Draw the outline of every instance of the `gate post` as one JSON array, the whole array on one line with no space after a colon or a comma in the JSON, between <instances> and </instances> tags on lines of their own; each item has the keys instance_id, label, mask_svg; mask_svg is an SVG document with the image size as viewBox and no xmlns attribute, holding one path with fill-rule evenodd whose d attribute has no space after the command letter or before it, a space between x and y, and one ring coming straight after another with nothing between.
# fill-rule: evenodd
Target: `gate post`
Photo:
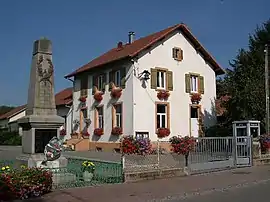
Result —
<instances>
[{"instance_id":1,"label":"gate post","mask_svg":"<svg viewBox=\"0 0 270 202\"><path fill-rule=\"evenodd\" d=\"M234 138L232 140L232 150L233 158L234 166L236 169L237 165L237 138L235 135Z\"/></svg>"},{"instance_id":2,"label":"gate post","mask_svg":"<svg viewBox=\"0 0 270 202\"><path fill-rule=\"evenodd\" d=\"M254 151L253 144L253 136L250 136L250 144L249 142L250 146L250 166L253 166L254 165L253 158L253 149Z\"/></svg>"}]
</instances>

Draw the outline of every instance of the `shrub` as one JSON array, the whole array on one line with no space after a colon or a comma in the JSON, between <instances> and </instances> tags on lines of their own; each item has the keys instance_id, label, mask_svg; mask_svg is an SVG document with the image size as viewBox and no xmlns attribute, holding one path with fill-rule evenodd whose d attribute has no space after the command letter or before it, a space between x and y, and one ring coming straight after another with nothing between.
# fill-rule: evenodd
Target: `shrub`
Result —
<instances>
[{"instance_id":1,"label":"shrub","mask_svg":"<svg viewBox=\"0 0 270 202\"><path fill-rule=\"evenodd\" d=\"M0 132L0 145L12 145L14 146L21 145L21 136L16 132Z\"/></svg>"},{"instance_id":2,"label":"shrub","mask_svg":"<svg viewBox=\"0 0 270 202\"><path fill-rule=\"evenodd\" d=\"M51 191L52 187L52 176L51 172L45 170L40 168L31 168L15 169L17 170L11 169L4 169L2 168L0 172L0 201L19 199L24 199L32 197L37 197L42 195Z\"/></svg>"},{"instance_id":3,"label":"shrub","mask_svg":"<svg viewBox=\"0 0 270 202\"><path fill-rule=\"evenodd\" d=\"M205 132L205 136L208 137L225 137L232 136L232 128L226 127L220 124L218 124L213 126L212 126L206 129Z\"/></svg>"},{"instance_id":4,"label":"shrub","mask_svg":"<svg viewBox=\"0 0 270 202\"><path fill-rule=\"evenodd\" d=\"M136 139L132 136L124 136L121 141L121 145L122 153L125 154L134 154L143 155L150 154L152 151L151 143L149 139L148 138L142 139Z\"/></svg>"}]
</instances>

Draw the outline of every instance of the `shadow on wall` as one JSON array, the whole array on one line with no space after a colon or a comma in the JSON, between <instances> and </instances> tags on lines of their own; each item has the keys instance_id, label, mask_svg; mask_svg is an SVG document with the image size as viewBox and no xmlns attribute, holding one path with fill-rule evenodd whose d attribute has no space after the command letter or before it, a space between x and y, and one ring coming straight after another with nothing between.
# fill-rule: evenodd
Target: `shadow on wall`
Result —
<instances>
[{"instance_id":1,"label":"shadow on wall","mask_svg":"<svg viewBox=\"0 0 270 202\"><path fill-rule=\"evenodd\" d=\"M216 124L216 110L215 101L214 103L211 99L211 107L210 111L204 110L204 119L203 117L204 123L204 127L207 128L208 128Z\"/></svg>"}]
</instances>

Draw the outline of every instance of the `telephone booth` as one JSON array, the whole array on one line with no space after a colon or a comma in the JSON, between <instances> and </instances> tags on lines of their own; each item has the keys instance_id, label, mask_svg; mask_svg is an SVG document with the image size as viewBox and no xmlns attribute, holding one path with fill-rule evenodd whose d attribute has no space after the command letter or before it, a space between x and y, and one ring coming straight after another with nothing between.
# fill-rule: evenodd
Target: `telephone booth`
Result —
<instances>
[{"instance_id":1,"label":"telephone booth","mask_svg":"<svg viewBox=\"0 0 270 202\"><path fill-rule=\"evenodd\" d=\"M251 166L252 164L252 138L257 138L260 134L260 121L250 120L244 120L242 121L234 121L233 124L233 135L235 138L235 155L236 165L239 166Z\"/></svg>"}]
</instances>

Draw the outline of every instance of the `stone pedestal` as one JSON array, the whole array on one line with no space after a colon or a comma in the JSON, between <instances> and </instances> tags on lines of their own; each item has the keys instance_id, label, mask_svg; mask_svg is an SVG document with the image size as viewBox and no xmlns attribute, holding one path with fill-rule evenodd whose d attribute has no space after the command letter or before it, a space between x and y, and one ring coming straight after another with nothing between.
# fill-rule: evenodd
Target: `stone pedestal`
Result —
<instances>
[{"instance_id":1,"label":"stone pedestal","mask_svg":"<svg viewBox=\"0 0 270 202\"><path fill-rule=\"evenodd\" d=\"M24 154L28 154L43 153L46 145L53 137L59 137L59 128L63 125L64 121L65 120L61 117L56 115L44 116L30 115L22 118L18 120L19 125L22 126L23 131L22 132L22 151Z\"/></svg>"}]
</instances>

